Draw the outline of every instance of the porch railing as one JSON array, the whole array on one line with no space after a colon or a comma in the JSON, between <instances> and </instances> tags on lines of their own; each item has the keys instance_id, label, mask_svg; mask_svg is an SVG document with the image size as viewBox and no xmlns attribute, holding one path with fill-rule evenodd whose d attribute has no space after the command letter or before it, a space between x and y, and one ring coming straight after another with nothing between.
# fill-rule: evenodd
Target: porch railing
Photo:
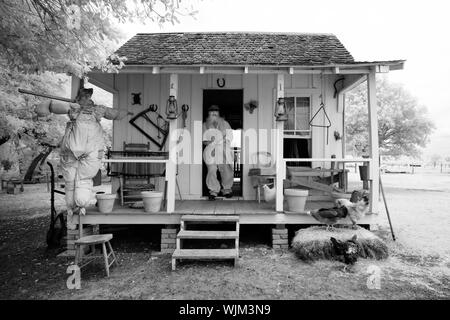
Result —
<instances>
[{"instance_id":1,"label":"porch railing","mask_svg":"<svg viewBox=\"0 0 450 320\"><path fill-rule=\"evenodd\" d=\"M378 179L378 172L373 172L374 168L373 163L373 158L350 158L352 159L346 158L282 158L283 176L279 181L283 181L286 177L286 170L285 170L287 162L326 162L330 163L334 162L341 163L363 163L367 164L369 168L368 173L368 180ZM280 194L283 200L284 196L283 189L283 184L280 185L276 184L277 192L277 198ZM374 190L370 188L371 196ZM279 209L281 208L277 208L277 211L283 211ZM284 201L280 201L281 205ZM379 197L372 197L377 199Z\"/></svg>"},{"instance_id":2,"label":"porch railing","mask_svg":"<svg viewBox=\"0 0 450 320\"><path fill-rule=\"evenodd\" d=\"M242 173L241 166L242 168L241 159L241 148L235 147L233 148L234 162L234 178L240 178Z\"/></svg>"}]
</instances>

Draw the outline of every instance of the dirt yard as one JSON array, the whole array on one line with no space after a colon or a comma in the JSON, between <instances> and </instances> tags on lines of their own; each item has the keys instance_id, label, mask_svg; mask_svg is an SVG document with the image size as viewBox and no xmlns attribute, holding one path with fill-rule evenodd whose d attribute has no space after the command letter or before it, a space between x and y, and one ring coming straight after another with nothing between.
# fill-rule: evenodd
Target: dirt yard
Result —
<instances>
[{"instance_id":1,"label":"dirt yard","mask_svg":"<svg viewBox=\"0 0 450 320\"><path fill-rule=\"evenodd\" d=\"M26 185L25 193L17 195L0 194L0 299L450 299L450 213L450 174L428 173L413 174L384 174L383 178L393 222L398 241L392 242L384 214L377 234L387 240L391 255L386 261L359 260L353 272L343 273L340 262L322 261L309 264L299 261L290 251L283 254L274 252L261 240L253 238L241 244L241 260L238 268L233 268L228 262L206 263L181 263L176 272L170 271L170 257L157 255L154 240L158 238L157 230L141 231L145 236L137 239L136 234L127 242L113 242L121 264L113 268L110 278L105 278L101 262L82 270L82 290L69 290L66 286L66 269L72 259L55 257L57 252L46 249L45 236L49 220L49 196L44 185ZM381 271L381 289L368 289L366 283L369 276L367 267L377 265ZM62 196L57 196L57 203L60 207L63 203Z\"/></svg>"}]
</instances>

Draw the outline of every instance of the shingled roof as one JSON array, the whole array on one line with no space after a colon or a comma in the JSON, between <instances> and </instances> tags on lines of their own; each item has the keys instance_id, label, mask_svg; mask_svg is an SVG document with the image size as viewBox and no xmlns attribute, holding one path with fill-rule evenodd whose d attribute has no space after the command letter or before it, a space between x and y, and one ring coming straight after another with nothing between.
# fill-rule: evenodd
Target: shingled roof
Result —
<instances>
[{"instance_id":1,"label":"shingled roof","mask_svg":"<svg viewBox=\"0 0 450 320\"><path fill-rule=\"evenodd\" d=\"M126 65L249 65L312 66L336 64L354 64L354 59L334 34L272 33L251 33L245 32L222 33L138 33L116 51L118 55L127 57Z\"/></svg>"}]
</instances>

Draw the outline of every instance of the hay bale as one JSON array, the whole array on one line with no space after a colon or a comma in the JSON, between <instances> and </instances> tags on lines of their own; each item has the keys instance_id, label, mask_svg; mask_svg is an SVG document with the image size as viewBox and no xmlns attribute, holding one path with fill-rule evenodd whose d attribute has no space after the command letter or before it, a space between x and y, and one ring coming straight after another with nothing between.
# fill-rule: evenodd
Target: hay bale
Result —
<instances>
[{"instance_id":1,"label":"hay bale","mask_svg":"<svg viewBox=\"0 0 450 320\"><path fill-rule=\"evenodd\" d=\"M295 253L301 260L308 261L323 259L335 259L337 255L330 240L330 237L345 241L351 239L356 233L357 237L358 251L358 256L363 258L384 259L388 257L388 249L385 243L378 237L370 231L360 227L356 229L344 228L336 228L332 231L327 231L325 227L317 226L307 228L298 230L292 242L292 248Z\"/></svg>"}]
</instances>

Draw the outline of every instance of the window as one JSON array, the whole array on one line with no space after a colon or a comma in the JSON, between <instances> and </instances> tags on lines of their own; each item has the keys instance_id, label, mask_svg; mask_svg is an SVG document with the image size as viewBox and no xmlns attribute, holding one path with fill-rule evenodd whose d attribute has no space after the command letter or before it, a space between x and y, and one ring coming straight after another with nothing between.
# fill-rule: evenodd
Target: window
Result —
<instances>
[{"instance_id":1,"label":"window","mask_svg":"<svg viewBox=\"0 0 450 320\"><path fill-rule=\"evenodd\" d=\"M285 102L286 110L288 118L284 125L284 131L285 137L294 138L311 138L311 128L309 123L311 115L311 101L310 97L300 96L296 96L294 97L286 97Z\"/></svg>"}]
</instances>

